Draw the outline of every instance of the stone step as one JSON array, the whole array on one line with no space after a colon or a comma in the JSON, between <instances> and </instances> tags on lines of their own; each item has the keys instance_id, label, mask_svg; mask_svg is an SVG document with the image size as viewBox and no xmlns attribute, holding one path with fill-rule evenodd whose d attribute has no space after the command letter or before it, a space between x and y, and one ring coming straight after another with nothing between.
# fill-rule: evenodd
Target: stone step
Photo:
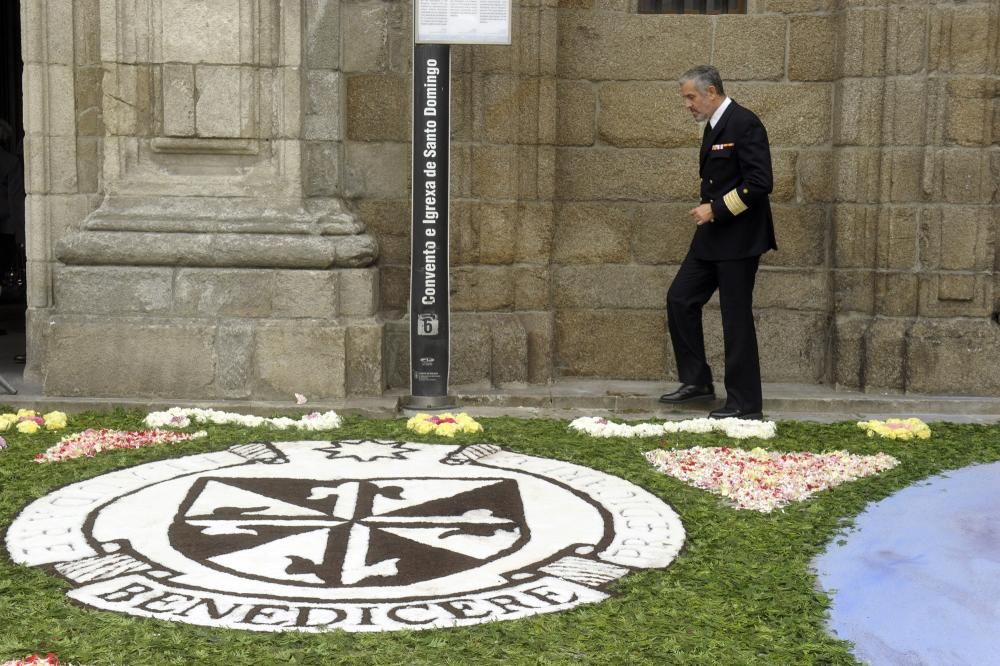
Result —
<instances>
[{"instance_id":1,"label":"stone step","mask_svg":"<svg viewBox=\"0 0 1000 666\"><path fill-rule=\"evenodd\" d=\"M545 386L524 386L493 388L477 386L453 386L450 392L460 406L504 410L542 410L549 414L561 411L580 413L589 410L623 416L660 416L671 418L705 415L714 405L721 404L725 389L717 387L718 401L677 406L664 405L657 401L660 395L673 389L674 383L588 379L564 379ZM839 389L822 385L786 384L764 384L764 413L770 418L804 418L824 420L850 420L858 418L925 416L939 420L966 420L987 421L1000 419L1000 398L950 395L868 393Z\"/></svg>"},{"instance_id":2,"label":"stone step","mask_svg":"<svg viewBox=\"0 0 1000 666\"><path fill-rule=\"evenodd\" d=\"M586 415L601 415L624 419L659 418L674 420L704 416L713 404L721 404L722 389L717 402L676 407L659 404L658 395L674 388L671 383L588 379L564 379L545 385L522 385L491 388L483 384L450 387L456 411L464 411L477 416L551 417L568 419ZM828 386L796 384L764 384L765 417L778 420L837 421L916 416L928 422L939 421L991 423L1000 421L1000 398L946 395L867 393L834 389ZM162 399L42 396L39 387L8 374L7 378L19 392L15 395L0 395L0 401L10 406L73 412L121 407L152 410L171 406L202 407L263 415L333 410L376 418L396 418L403 414L401 407L408 390L394 389L377 398L350 397L331 400L311 401L305 405L279 400L208 400L167 402Z\"/></svg>"}]
</instances>

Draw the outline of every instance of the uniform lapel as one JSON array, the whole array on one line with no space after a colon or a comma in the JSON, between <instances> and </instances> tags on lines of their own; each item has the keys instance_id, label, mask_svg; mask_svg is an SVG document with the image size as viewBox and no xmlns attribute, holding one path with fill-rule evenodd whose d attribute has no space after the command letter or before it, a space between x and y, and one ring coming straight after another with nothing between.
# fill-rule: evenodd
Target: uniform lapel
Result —
<instances>
[{"instance_id":1,"label":"uniform lapel","mask_svg":"<svg viewBox=\"0 0 1000 666\"><path fill-rule=\"evenodd\" d=\"M702 167L709 154L711 146L723 131L736 105L735 101L731 101L716 125L709 130L709 124L706 124L706 131L704 136L702 145L700 166Z\"/></svg>"},{"instance_id":2,"label":"uniform lapel","mask_svg":"<svg viewBox=\"0 0 1000 666\"><path fill-rule=\"evenodd\" d=\"M704 130L702 142L700 150L700 165L703 166L709 152L711 143L710 142L710 136L712 131L708 122L706 122Z\"/></svg>"}]
</instances>

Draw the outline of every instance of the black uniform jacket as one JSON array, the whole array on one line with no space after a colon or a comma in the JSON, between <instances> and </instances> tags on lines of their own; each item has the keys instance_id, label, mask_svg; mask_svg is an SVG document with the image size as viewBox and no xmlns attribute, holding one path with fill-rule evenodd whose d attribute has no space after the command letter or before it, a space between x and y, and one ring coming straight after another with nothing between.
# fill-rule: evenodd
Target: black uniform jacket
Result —
<instances>
[{"instance_id":1,"label":"black uniform jacket","mask_svg":"<svg viewBox=\"0 0 1000 666\"><path fill-rule=\"evenodd\" d=\"M701 203L711 203L715 221L697 226L690 250L695 258L711 261L731 260L759 256L771 249L777 249L771 211L768 196L773 188L772 166L766 129L755 114L732 101L714 128L706 127L700 154Z\"/></svg>"}]
</instances>

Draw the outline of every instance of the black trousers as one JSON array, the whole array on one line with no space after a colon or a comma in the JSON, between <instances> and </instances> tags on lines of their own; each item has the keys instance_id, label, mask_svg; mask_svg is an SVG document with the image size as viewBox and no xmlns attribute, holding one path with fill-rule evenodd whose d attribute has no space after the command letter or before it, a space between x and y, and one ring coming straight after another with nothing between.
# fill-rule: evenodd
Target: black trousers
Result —
<instances>
[{"instance_id":1,"label":"black trousers","mask_svg":"<svg viewBox=\"0 0 1000 666\"><path fill-rule=\"evenodd\" d=\"M668 324L680 382L684 384L706 385L713 382L711 369L706 359L702 321L702 308L715 291L719 291L725 350L725 367L726 407L734 407L746 412L762 411L762 397L758 349L752 310L752 297L760 256L725 261L707 261L695 258L689 252L667 292L667 305Z\"/></svg>"}]
</instances>

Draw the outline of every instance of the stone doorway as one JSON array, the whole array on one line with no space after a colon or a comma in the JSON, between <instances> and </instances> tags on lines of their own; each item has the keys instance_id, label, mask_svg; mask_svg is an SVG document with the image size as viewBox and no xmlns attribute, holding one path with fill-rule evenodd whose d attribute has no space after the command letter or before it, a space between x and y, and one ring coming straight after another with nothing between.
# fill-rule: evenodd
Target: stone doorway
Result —
<instances>
[{"instance_id":1,"label":"stone doorway","mask_svg":"<svg viewBox=\"0 0 1000 666\"><path fill-rule=\"evenodd\" d=\"M0 376L20 376L23 369L25 346L26 276L25 243L22 74L20 1L0 2Z\"/></svg>"}]
</instances>

